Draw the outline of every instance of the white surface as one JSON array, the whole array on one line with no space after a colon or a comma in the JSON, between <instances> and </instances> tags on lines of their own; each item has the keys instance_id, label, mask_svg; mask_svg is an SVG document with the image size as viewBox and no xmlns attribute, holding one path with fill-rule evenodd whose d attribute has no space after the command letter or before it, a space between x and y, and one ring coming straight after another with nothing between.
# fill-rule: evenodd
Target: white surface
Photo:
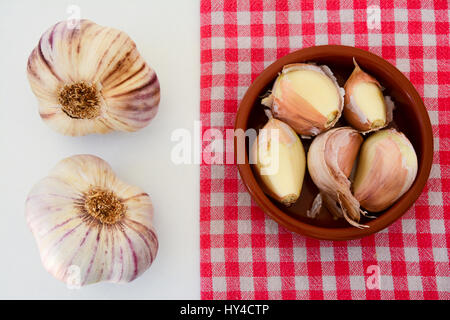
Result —
<instances>
[{"instance_id":1,"label":"white surface","mask_svg":"<svg viewBox=\"0 0 450 320\"><path fill-rule=\"evenodd\" d=\"M171 148L176 144L170 140L172 131L177 128L193 129L195 119L199 119L199 79L200 75L199 38L199 5L198 1L99 1L10 1L0 0L0 151L0 197L1 201L0 246L0 299L7 299L179 299L198 299L200 294L199 265L199 167L195 165L173 165L170 159ZM129 284L121 285L100 283L77 290L70 290L46 272L41 264L36 244L25 222L24 205L29 189L62 158L79 153L95 154L109 162L119 177L131 184L140 186L151 195L155 209L155 224L159 238L159 252L153 265L140 278ZM26 65L28 57L44 31L58 21L67 19L70 15L65 11L71 3L81 7L81 17L125 31L137 44L138 49L145 59L157 72L161 87L161 101L158 114L149 126L135 133L116 133L75 138L62 136L48 128L41 120L37 112L37 101L31 91L26 76Z\"/></svg>"}]
</instances>

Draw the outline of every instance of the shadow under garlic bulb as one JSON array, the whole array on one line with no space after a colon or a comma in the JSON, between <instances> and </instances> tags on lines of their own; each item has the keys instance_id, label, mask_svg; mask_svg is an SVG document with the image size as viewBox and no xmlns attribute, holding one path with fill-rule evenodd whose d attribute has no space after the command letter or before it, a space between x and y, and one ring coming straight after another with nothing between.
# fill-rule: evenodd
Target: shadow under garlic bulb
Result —
<instances>
[{"instance_id":1,"label":"shadow under garlic bulb","mask_svg":"<svg viewBox=\"0 0 450 320\"><path fill-rule=\"evenodd\" d=\"M49 175L38 182L31 191L26 202L26 219L38 245L42 262L46 270L59 280L67 283L71 283L71 271L75 266L79 272L79 284L84 285L100 282L126 283L134 280L150 267L156 256L158 248L158 239L152 224L153 208L149 195L139 188L127 184L118 179L107 162L93 155L77 155L62 160L51 171Z\"/></svg>"},{"instance_id":2,"label":"shadow under garlic bulb","mask_svg":"<svg viewBox=\"0 0 450 320\"><path fill-rule=\"evenodd\" d=\"M151 69L138 52L136 45L128 35L121 31L111 28L98 25L88 20L81 20L75 28L65 21L57 23L43 34L38 44L29 57L27 68L28 78L33 92L38 99L40 116L51 128L65 135L78 136L94 133L106 133L112 131L136 131L146 126L156 115L160 99L160 87L156 72Z\"/></svg>"}]
</instances>

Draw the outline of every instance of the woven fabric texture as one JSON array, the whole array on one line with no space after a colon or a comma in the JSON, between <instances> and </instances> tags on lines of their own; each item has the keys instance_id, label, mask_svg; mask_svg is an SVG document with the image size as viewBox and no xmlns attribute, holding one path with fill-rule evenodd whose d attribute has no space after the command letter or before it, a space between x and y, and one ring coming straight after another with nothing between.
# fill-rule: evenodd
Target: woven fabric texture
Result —
<instances>
[{"instance_id":1,"label":"woven fabric texture","mask_svg":"<svg viewBox=\"0 0 450 320\"><path fill-rule=\"evenodd\" d=\"M408 77L424 100L432 123L434 135L434 160L429 181L415 205L399 220L383 231L363 239L344 242L319 241L289 232L266 216L251 199L239 177L237 166L228 161L233 158L232 148L224 145L223 158L212 161L205 156L201 165L200 201L201 297L205 299L450 299L449 249L450 245L450 83L449 6L447 1L370 1L365 3L358 1L264 1L260 0L232 1L201 0L201 111L202 133L220 132L225 137L226 129L233 129L235 116L239 103L250 84L266 67L277 59L297 49L324 44L340 44L358 47L379 55L394 65ZM379 276L379 288L370 284L374 276ZM222 143L216 134L216 143Z\"/></svg>"}]
</instances>

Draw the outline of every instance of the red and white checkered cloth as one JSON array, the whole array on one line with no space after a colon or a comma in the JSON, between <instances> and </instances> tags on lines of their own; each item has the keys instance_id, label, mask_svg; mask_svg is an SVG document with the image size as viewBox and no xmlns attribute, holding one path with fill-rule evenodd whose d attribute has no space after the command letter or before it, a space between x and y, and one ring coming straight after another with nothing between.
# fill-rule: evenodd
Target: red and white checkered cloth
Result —
<instances>
[{"instance_id":1,"label":"red and white checkered cloth","mask_svg":"<svg viewBox=\"0 0 450 320\"><path fill-rule=\"evenodd\" d=\"M362 239L344 242L318 241L289 232L266 216L251 199L239 177L236 165L231 164L217 165L201 164L201 203L200 226L201 270L201 298L206 299L450 299L449 249L450 245L450 82L449 1L368 1L371 8L359 1L288 1L284 0L270 1L257 0L229 1L201 0L201 110L202 132L215 127L223 132L234 127L235 114L241 99L252 81L271 63L288 53L300 48L325 44L342 44L363 48L381 56L396 66L409 78L423 98L428 109L434 132L434 161L429 181L422 194L413 207L398 221L382 232ZM379 290L367 284L378 269L380 277ZM381 25L376 26L377 17L369 16L377 13L377 8L381 9Z\"/></svg>"}]
</instances>

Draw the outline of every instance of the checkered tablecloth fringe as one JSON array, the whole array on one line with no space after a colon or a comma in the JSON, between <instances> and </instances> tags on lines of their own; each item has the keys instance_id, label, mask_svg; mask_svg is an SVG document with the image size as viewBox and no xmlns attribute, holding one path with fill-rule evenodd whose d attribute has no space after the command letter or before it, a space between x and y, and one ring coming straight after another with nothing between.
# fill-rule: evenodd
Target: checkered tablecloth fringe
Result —
<instances>
[{"instance_id":1,"label":"checkered tablecloth fringe","mask_svg":"<svg viewBox=\"0 0 450 320\"><path fill-rule=\"evenodd\" d=\"M233 127L238 105L249 85L269 64L288 53L300 48L324 44L343 44L365 49L379 55L396 66L409 78L423 98L428 109L434 132L434 160L429 181L422 194L413 207L398 221L384 231L362 239L345 242L317 241L289 232L267 217L251 199L240 179L235 164L201 164L200 204L201 294L202 299L450 299L449 247L450 243L450 62L449 35L449 6L447 1L369 1L369 6L359 1L264 1L260 0L230 1L201 0L201 110L202 132L214 128L222 132Z\"/></svg>"}]
</instances>

